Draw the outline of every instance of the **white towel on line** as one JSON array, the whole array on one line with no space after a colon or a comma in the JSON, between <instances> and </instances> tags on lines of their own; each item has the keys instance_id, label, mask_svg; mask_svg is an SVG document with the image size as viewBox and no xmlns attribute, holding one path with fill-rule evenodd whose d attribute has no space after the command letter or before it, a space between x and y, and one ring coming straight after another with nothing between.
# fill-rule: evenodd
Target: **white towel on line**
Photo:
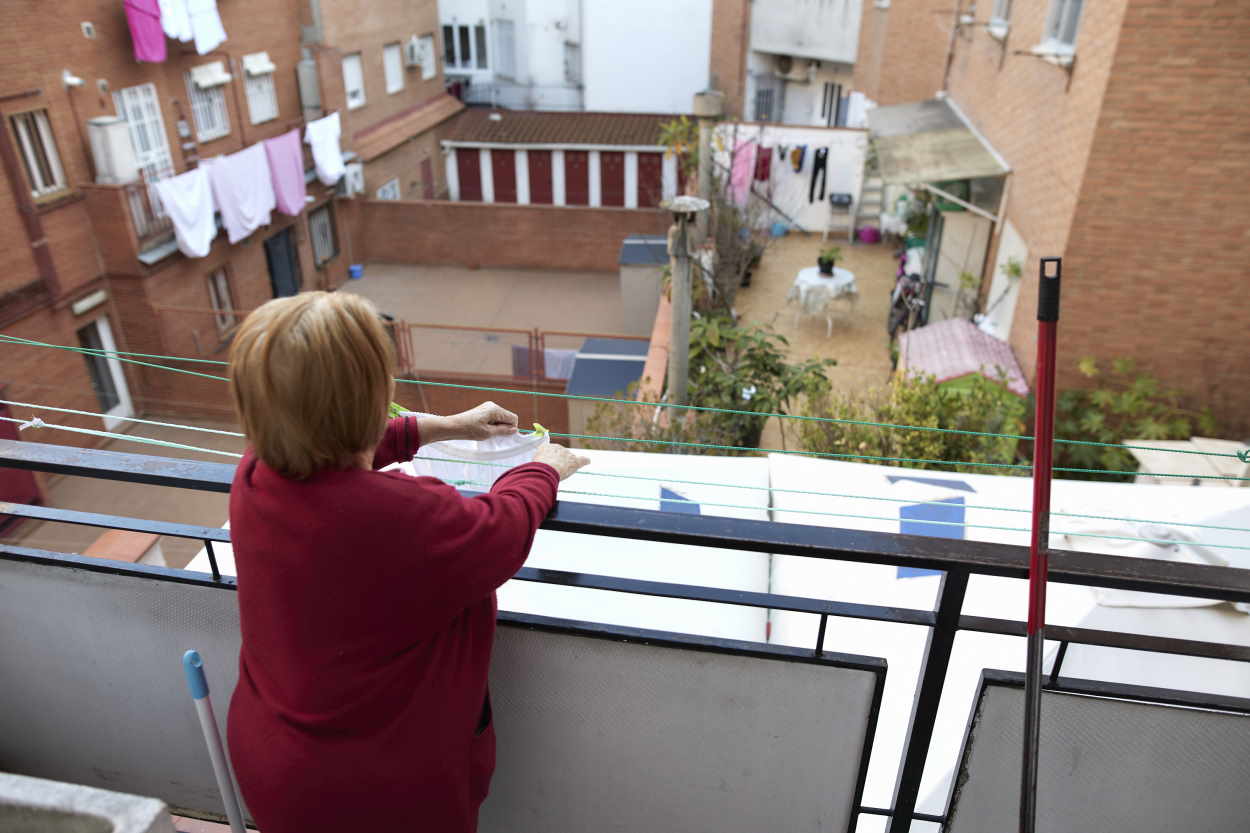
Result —
<instances>
[{"instance_id":1,"label":"white towel on line","mask_svg":"<svg viewBox=\"0 0 1250 833\"><path fill-rule=\"evenodd\" d=\"M191 41L194 36L187 4L187 0L158 0L163 31L169 38L184 42Z\"/></svg>"},{"instance_id":2,"label":"white towel on line","mask_svg":"<svg viewBox=\"0 0 1250 833\"><path fill-rule=\"evenodd\" d=\"M222 23L217 6L217 0L186 0L191 28L193 33L197 52L202 55L211 52L227 39L227 34Z\"/></svg>"},{"instance_id":3,"label":"white towel on line","mask_svg":"<svg viewBox=\"0 0 1250 833\"><path fill-rule=\"evenodd\" d=\"M154 186L162 206L172 222L179 250L188 257L205 257L209 252L217 231L214 215L214 202L208 173L202 166L177 176L156 182Z\"/></svg>"},{"instance_id":4,"label":"white towel on line","mask_svg":"<svg viewBox=\"0 0 1250 833\"><path fill-rule=\"evenodd\" d=\"M308 123L305 130L305 140L311 147L317 175L320 181L326 186L335 185L344 174L345 168L340 147L341 124L339 113L335 112L318 120Z\"/></svg>"},{"instance_id":5,"label":"white towel on line","mask_svg":"<svg viewBox=\"0 0 1250 833\"><path fill-rule=\"evenodd\" d=\"M258 143L236 153L216 158L207 163L214 198L231 244L248 237L257 227L269 224L276 202L266 153L263 144Z\"/></svg>"}]
</instances>

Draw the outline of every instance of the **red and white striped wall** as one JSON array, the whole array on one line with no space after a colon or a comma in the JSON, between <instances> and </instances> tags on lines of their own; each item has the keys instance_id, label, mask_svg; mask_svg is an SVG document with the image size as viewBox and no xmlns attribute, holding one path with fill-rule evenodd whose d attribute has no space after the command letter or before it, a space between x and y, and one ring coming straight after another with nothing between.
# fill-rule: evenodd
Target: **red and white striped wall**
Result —
<instances>
[{"instance_id":1,"label":"red and white striped wall","mask_svg":"<svg viewBox=\"0 0 1250 833\"><path fill-rule=\"evenodd\" d=\"M444 142L443 147L451 201L637 208L654 207L678 194L678 170L675 157L666 156L663 147L628 147L593 145L541 145L527 146L478 143Z\"/></svg>"}]
</instances>

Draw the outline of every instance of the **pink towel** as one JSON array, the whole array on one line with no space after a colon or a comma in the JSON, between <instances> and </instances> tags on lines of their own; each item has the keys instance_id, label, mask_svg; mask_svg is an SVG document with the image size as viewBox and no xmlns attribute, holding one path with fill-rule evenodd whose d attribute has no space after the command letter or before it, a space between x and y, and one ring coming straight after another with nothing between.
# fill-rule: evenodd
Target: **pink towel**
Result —
<instances>
[{"instance_id":1,"label":"pink towel","mask_svg":"<svg viewBox=\"0 0 1250 833\"><path fill-rule=\"evenodd\" d=\"M745 205L756 166L757 144L752 140L742 140L736 145L734 153L731 174L731 191L735 203L741 206Z\"/></svg>"},{"instance_id":2,"label":"pink towel","mask_svg":"<svg viewBox=\"0 0 1250 833\"><path fill-rule=\"evenodd\" d=\"M161 20L158 0L125 0L124 7L132 37L136 61L153 62L164 62L166 58L166 42Z\"/></svg>"},{"instance_id":3,"label":"pink towel","mask_svg":"<svg viewBox=\"0 0 1250 833\"><path fill-rule=\"evenodd\" d=\"M276 198L277 208L285 214L293 216L299 215L305 206L306 184L299 130L298 128L264 142L265 151L268 159L273 188Z\"/></svg>"}]
</instances>

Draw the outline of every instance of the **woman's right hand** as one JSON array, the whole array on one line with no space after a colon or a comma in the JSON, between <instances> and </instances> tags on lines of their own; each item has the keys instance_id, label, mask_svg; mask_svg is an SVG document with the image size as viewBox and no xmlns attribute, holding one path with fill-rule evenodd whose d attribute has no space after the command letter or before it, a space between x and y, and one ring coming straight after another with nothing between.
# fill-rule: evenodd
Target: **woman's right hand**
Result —
<instances>
[{"instance_id":1,"label":"woman's right hand","mask_svg":"<svg viewBox=\"0 0 1250 833\"><path fill-rule=\"evenodd\" d=\"M537 450L533 462L549 464L557 471L561 481L568 479L570 476L590 462L588 458L575 454L565 447L557 444L547 444L542 446Z\"/></svg>"}]
</instances>

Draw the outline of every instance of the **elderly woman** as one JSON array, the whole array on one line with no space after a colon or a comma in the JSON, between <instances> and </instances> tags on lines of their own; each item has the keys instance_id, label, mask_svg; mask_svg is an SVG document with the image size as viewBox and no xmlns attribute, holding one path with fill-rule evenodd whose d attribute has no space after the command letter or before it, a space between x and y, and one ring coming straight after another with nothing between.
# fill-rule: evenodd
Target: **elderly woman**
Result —
<instances>
[{"instance_id":1,"label":"elderly woman","mask_svg":"<svg viewBox=\"0 0 1250 833\"><path fill-rule=\"evenodd\" d=\"M558 484L587 462L559 446L542 447L534 462L507 471L486 495L467 499L441 481L376 470L411 457L423 441L503 436L517 431L517 416L489 402L458 416L386 419L395 369L391 344L372 305L357 296L316 292L272 301L253 312L240 327L230 351L231 390L250 445L233 482L229 512L237 567L242 637L239 680L229 711L229 749L245 801L263 833L379 833L404 830L457 833L475 830L479 806L488 792L495 754L487 676L496 619L495 591L523 565L540 522L554 505Z\"/></svg>"}]
</instances>

